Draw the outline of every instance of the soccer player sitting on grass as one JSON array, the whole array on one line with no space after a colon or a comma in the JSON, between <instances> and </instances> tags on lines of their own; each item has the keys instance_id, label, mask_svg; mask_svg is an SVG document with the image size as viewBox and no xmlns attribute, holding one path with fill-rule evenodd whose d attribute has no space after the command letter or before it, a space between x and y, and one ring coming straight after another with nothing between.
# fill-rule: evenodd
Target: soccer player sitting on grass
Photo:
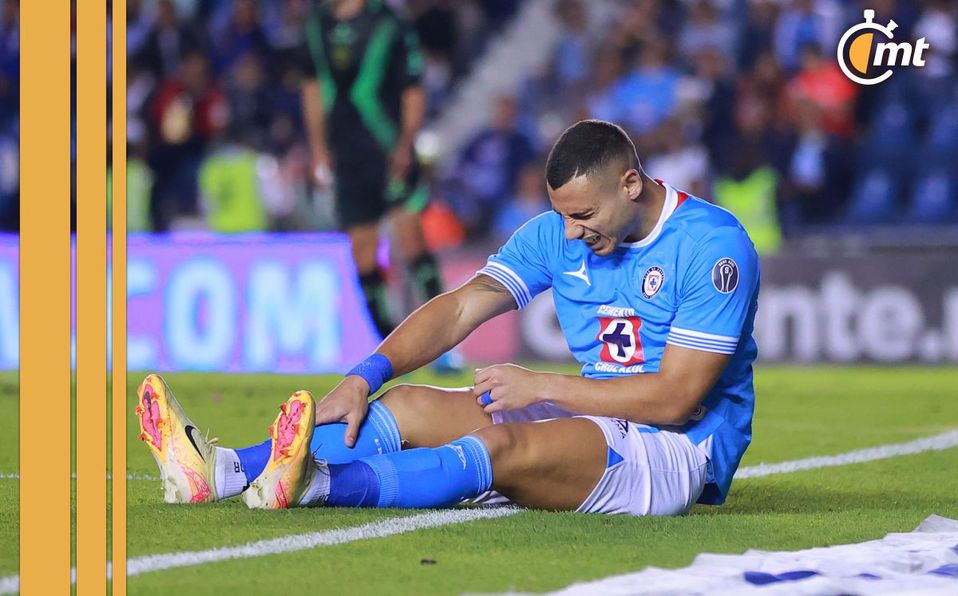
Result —
<instances>
[{"instance_id":1,"label":"soccer player sitting on grass","mask_svg":"<svg viewBox=\"0 0 958 596\"><path fill-rule=\"evenodd\" d=\"M628 136L615 124L592 120L575 123L558 139L547 161L546 178L553 209L524 224L469 282L428 302L410 316L316 405L307 391L294 392L269 430L269 441L237 451L214 446L200 437L161 378L150 374L138 389L141 435L159 463L167 502L204 502L241 494L254 509L318 506L427 508L448 506L494 492L520 505L539 509L643 515L680 515L697 502L720 504L725 500L735 471L749 443L754 399L751 364L757 354L752 334L759 284L759 259L745 231L730 213L646 176ZM476 370L474 386L457 390L401 384L368 401L387 380L420 368L458 344L482 323L508 310L525 307L534 296L551 286L560 324L573 355L582 365L582 376L538 372L507 363Z\"/></svg>"}]
</instances>

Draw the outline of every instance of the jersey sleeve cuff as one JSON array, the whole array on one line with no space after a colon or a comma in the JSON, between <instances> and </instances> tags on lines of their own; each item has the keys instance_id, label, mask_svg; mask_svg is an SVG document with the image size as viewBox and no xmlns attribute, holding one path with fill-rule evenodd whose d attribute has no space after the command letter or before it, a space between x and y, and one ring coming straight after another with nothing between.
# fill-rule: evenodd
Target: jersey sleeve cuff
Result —
<instances>
[{"instance_id":1,"label":"jersey sleeve cuff","mask_svg":"<svg viewBox=\"0 0 958 596\"><path fill-rule=\"evenodd\" d=\"M739 341L738 337L713 334L680 328L672 327L667 338L666 343L682 347L717 353L730 355L735 353Z\"/></svg>"},{"instance_id":2,"label":"jersey sleeve cuff","mask_svg":"<svg viewBox=\"0 0 958 596\"><path fill-rule=\"evenodd\" d=\"M501 283L513 296L519 309L523 308L530 302L532 297L525 283L512 269L500 263L491 261L487 263L488 264L477 272L492 277Z\"/></svg>"}]
</instances>

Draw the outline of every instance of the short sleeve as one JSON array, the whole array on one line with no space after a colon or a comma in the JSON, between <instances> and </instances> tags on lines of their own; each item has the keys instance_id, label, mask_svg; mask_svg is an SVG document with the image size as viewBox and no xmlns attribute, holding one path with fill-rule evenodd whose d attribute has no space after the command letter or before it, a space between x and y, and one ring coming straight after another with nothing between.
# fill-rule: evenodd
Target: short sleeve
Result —
<instances>
[{"instance_id":1,"label":"short sleeve","mask_svg":"<svg viewBox=\"0 0 958 596\"><path fill-rule=\"evenodd\" d=\"M752 242L741 228L728 226L715 229L699 242L690 258L690 264L680 282L678 308L667 339L667 344L723 354L732 354L736 351L759 281L759 261Z\"/></svg>"},{"instance_id":2,"label":"short sleeve","mask_svg":"<svg viewBox=\"0 0 958 596\"><path fill-rule=\"evenodd\" d=\"M394 59L397 66L397 70L400 74L399 78L400 88L404 89L411 86L419 85L423 70L423 57L417 32L406 22L400 19L399 32Z\"/></svg>"},{"instance_id":3,"label":"short sleeve","mask_svg":"<svg viewBox=\"0 0 958 596\"><path fill-rule=\"evenodd\" d=\"M522 309L537 295L552 285L552 271L549 254L556 254L559 249L557 234L555 213L544 213L531 220L518 229L501 249L489 258L486 265L477 272L492 277L504 285L514 297L518 308Z\"/></svg>"},{"instance_id":4,"label":"short sleeve","mask_svg":"<svg viewBox=\"0 0 958 596\"><path fill-rule=\"evenodd\" d=\"M311 11L305 23L304 30L305 39L300 45L297 52L297 61L308 79L316 79L328 75L328 70L325 58L325 51L323 37L322 15L325 5L315 5Z\"/></svg>"}]
</instances>

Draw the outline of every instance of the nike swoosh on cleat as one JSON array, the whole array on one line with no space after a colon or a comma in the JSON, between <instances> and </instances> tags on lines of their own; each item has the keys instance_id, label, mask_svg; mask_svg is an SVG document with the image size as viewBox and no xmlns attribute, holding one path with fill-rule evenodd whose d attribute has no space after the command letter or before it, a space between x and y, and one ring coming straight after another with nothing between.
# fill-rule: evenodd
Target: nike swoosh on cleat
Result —
<instances>
[{"instance_id":1,"label":"nike swoosh on cleat","mask_svg":"<svg viewBox=\"0 0 958 596\"><path fill-rule=\"evenodd\" d=\"M201 458L205 463L205 457L200 449L196 443L192 433L196 428L191 425L186 425L184 430L190 442Z\"/></svg>"}]
</instances>

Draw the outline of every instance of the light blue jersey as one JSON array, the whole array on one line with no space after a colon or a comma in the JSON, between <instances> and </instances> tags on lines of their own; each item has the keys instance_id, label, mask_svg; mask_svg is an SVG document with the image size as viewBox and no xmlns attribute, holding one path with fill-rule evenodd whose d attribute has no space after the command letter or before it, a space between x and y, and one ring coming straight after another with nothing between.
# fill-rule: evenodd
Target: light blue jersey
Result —
<instances>
[{"instance_id":1,"label":"light blue jersey","mask_svg":"<svg viewBox=\"0 0 958 596\"><path fill-rule=\"evenodd\" d=\"M504 284L522 309L536 295L551 286L559 322L573 356L582 364L582 374L592 379L658 372L665 344L732 355L729 364L688 423L676 429L687 434L710 458L709 482L698 501L715 505L724 502L735 471L750 441L754 394L751 365L758 351L752 335L760 279L759 258L745 230L729 212L663 184L668 192L660 218L649 236L638 242L621 244L611 255L597 256L580 240L566 241L562 217L554 212L544 213L524 224L480 271Z\"/></svg>"}]
</instances>

